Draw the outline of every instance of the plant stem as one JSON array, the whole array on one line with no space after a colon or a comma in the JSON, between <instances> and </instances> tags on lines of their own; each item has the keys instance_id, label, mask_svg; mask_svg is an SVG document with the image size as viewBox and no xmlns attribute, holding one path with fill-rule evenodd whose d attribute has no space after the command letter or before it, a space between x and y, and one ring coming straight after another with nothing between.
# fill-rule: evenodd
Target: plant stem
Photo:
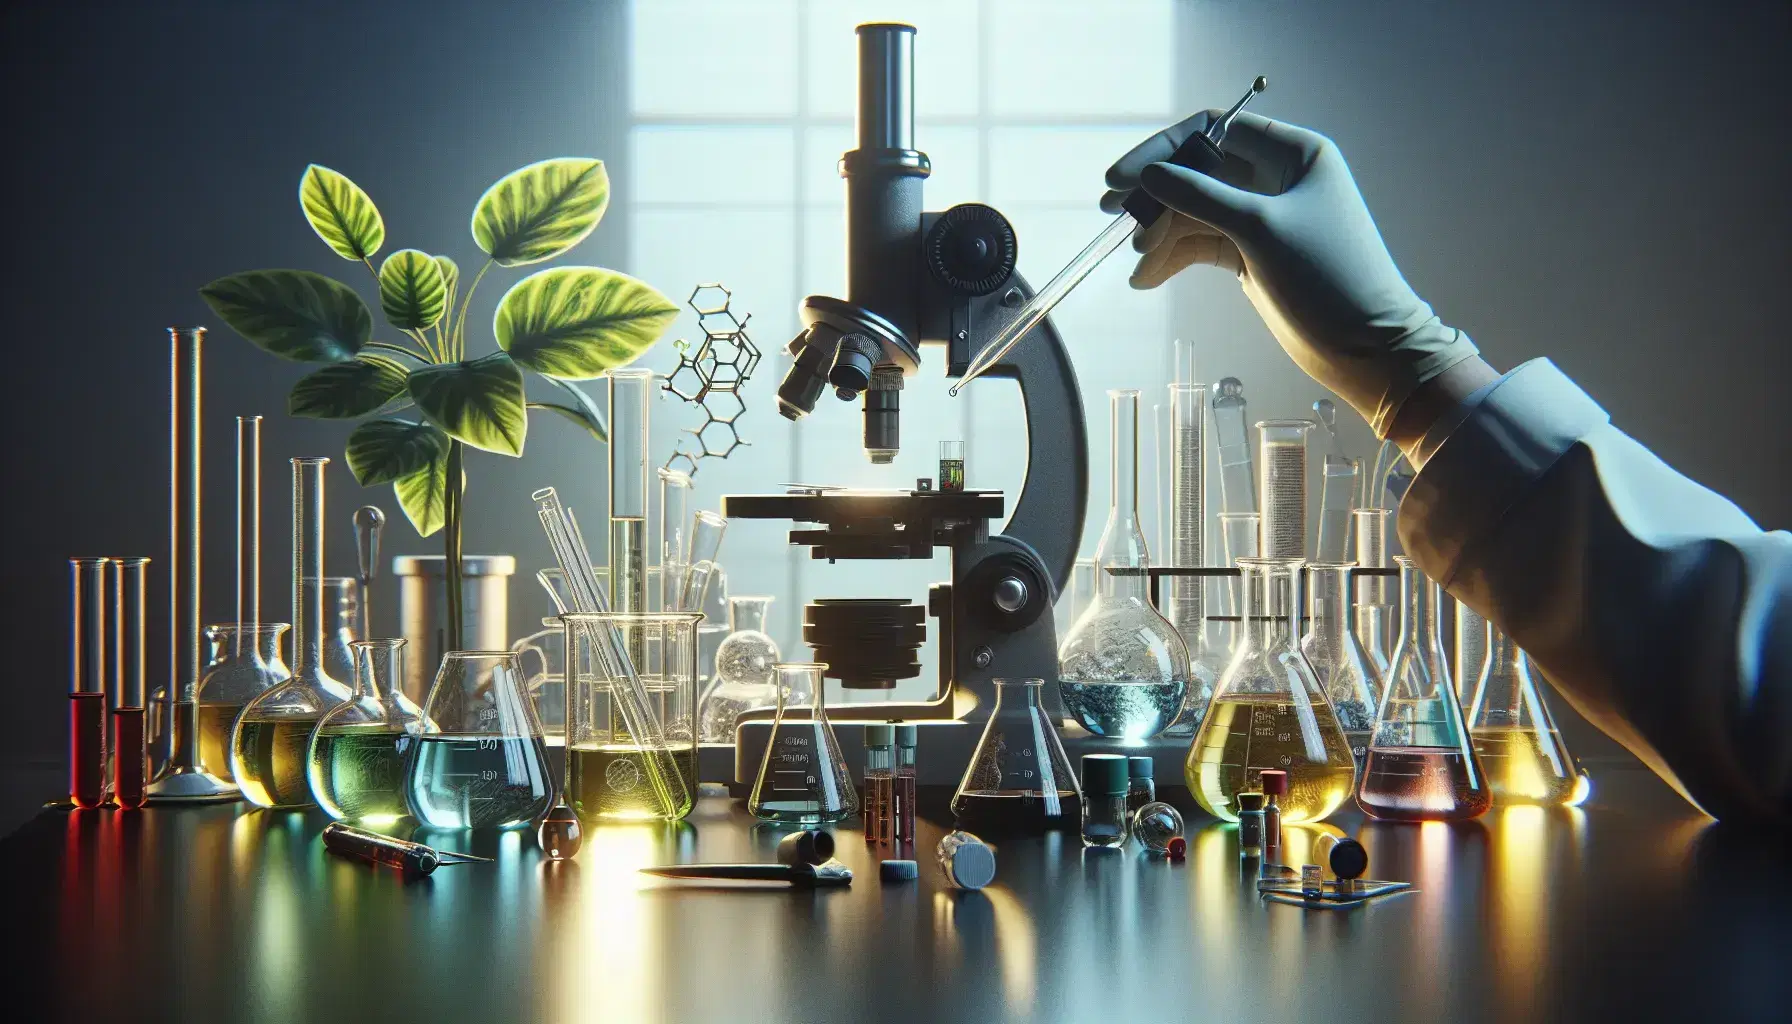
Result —
<instances>
[{"instance_id":1,"label":"plant stem","mask_svg":"<svg viewBox=\"0 0 1792 1024\"><path fill-rule=\"evenodd\" d=\"M446 631L446 649L452 651L464 650L462 594L462 509L463 443L457 440L451 440L447 461L444 503L444 541L447 622Z\"/></svg>"},{"instance_id":2,"label":"plant stem","mask_svg":"<svg viewBox=\"0 0 1792 1024\"><path fill-rule=\"evenodd\" d=\"M408 330L404 332L416 340L426 353L430 353L431 362L440 362L439 355L431 345L425 333L420 330Z\"/></svg>"},{"instance_id":3,"label":"plant stem","mask_svg":"<svg viewBox=\"0 0 1792 1024\"><path fill-rule=\"evenodd\" d=\"M462 300L456 323L451 335L453 358L457 360L464 359L464 336L466 319L471 298L482 278L493 264L493 260L488 259L481 268L467 288Z\"/></svg>"},{"instance_id":4,"label":"plant stem","mask_svg":"<svg viewBox=\"0 0 1792 1024\"><path fill-rule=\"evenodd\" d=\"M375 341L367 344L365 348L392 352L409 357L425 364L429 364L433 361L426 356L411 349L389 343Z\"/></svg>"}]
</instances>

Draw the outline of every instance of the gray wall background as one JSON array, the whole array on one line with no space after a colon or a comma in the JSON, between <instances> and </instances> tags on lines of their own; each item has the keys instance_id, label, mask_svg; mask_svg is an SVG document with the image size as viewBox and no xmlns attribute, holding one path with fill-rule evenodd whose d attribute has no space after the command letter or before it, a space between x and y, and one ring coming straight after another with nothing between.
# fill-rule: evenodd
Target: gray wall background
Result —
<instances>
[{"instance_id":1,"label":"gray wall background","mask_svg":"<svg viewBox=\"0 0 1792 1024\"><path fill-rule=\"evenodd\" d=\"M477 195L504 171L551 153L602 155L626 200L626 23L619 3L174 1L152 4L30 1L0 13L7 183L5 435L9 558L6 770L62 764L67 651L67 554L166 554L166 324L208 320L195 289L221 274L264 265L343 271L298 217L293 190L306 162L346 167L378 198L394 243L467 256L466 218ZM1322 129L1340 142L1403 270L1448 321L1467 330L1499 368L1548 354L1609 409L1618 425L1770 526L1792 521L1781 302L1792 252L1784 55L1792 50L1792 8L1776 3L1625 2L1440 4L1416 0L1188 2L1179 22L1190 108L1227 100L1256 72L1272 77L1264 113ZM229 616L232 416L266 413L265 605L285 607L287 457L330 454L329 571L353 571L349 510L370 499L393 509L388 491L362 492L339 462L345 427L284 417L284 394L302 368L274 361L219 328L208 351L207 619ZM548 556L522 495L552 481L579 507L601 508L601 453L556 422L537 421L523 463L477 455L469 468L467 550L515 552L531 568ZM1274 345L1229 281L1210 275L1182 283L1183 321L1228 340L1217 362L1252 383L1254 414L1300 414L1318 393ZM626 268L626 218L612 214L580 251L581 261ZM399 525L388 532L388 554L439 550ZM516 586L513 633L542 602ZM151 665L167 664L156 603ZM476 323L503 290L484 288ZM1576 727L1584 751L1601 746Z\"/></svg>"}]
</instances>

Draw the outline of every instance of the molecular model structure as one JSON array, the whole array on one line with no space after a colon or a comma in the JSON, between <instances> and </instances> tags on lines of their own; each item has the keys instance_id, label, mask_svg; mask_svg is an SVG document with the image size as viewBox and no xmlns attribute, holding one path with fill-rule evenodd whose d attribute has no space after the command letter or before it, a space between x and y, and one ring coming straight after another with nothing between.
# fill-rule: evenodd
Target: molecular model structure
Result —
<instances>
[{"instance_id":1,"label":"molecular model structure","mask_svg":"<svg viewBox=\"0 0 1792 1024\"><path fill-rule=\"evenodd\" d=\"M698 284L686 303L697 314L703 340L694 347L682 338L673 345L680 357L677 366L662 378L662 391L696 407L705 415L702 425L683 429L689 438L680 437L664 467L681 470L694 477L703 458L728 458L735 450L747 444L739 435L738 422L746 407L739 391L752 376L762 356L745 329L751 314L739 317L731 309L731 292L719 283Z\"/></svg>"}]
</instances>

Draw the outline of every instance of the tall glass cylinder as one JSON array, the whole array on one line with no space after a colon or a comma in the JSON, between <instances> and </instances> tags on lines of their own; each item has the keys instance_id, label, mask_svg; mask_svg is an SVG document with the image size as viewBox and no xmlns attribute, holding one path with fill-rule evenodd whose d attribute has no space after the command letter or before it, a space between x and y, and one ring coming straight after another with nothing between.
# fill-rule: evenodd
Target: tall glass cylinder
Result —
<instances>
[{"instance_id":1,"label":"tall glass cylinder","mask_svg":"<svg viewBox=\"0 0 1792 1024\"><path fill-rule=\"evenodd\" d=\"M1312 422L1305 420L1267 420L1258 423L1260 449L1258 463L1262 509L1262 538L1260 546L1264 558L1303 558L1305 554L1307 511L1307 441Z\"/></svg>"},{"instance_id":2,"label":"tall glass cylinder","mask_svg":"<svg viewBox=\"0 0 1792 1024\"><path fill-rule=\"evenodd\" d=\"M1486 619L1473 609L1459 601L1453 601L1454 608L1453 623L1454 627L1452 651L1453 655L1452 675L1457 685L1459 698L1466 713L1474 697L1475 685L1482 676L1489 651L1487 632L1489 625Z\"/></svg>"},{"instance_id":3,"label":"tall glass cylinder","mask_svg":"<svg viewBox=\"0 0 1792 1024\"><path fill-rule=\"evenodd\" d=\"M325 470L330 460L326 458L294 458L290 460L292 468L292 571L290 589L294 662L292 666L293 681L306 683L327 680L347 693L347 684L327 675L324 652L330 626L324 617L324 589L314 583L323 579L324 555L323 528L325 501Z\"/></svg>"},{"instance_id":4,"label":"tall glass cylinder","mask_svg":"<svg viewBox=\"0 0 1792 1024\"><path fill-rule=\"evenodd\" d=\"M261 415L236 418L237 428L237 500L236 523L237 565L236 624L240 632L245 626L253 628L261 622L260 540L261 524Z\"/></svg>"},{"instance_id":5,"label":"tall glass cylinder","mask_svg":"<svg viewBox=\"0 0 1792 1024\"><path fill-rule=\"evenodd\" d=\"M1334 563L1350 561L1354 554L1351 543L1352 512L1360 474L1361 460L1328 453L1323 457L1320 513L1316 544L1316 561Z\"/></svg>"},{"instance_id":6,"label":"tall glass cylinder","mask_svg":"<svg viewBox=\"0 0 1792 1024\"><path fill-rule=\"evenodd\" d=\"M1251 513L1259 510L1247 426L1247 404L1240 379L1229 377L1220 380L1215 386L1212 404L1221 489L1221 508L1224 513Z\"/></svg>"},{"instance_id":7,"label":"tall glass cylinder","mask_svg":"<svg viewBox=\"0 0 1792 1024\"><path fill-rule=\"evenodd\" d=\"M113 618L114 631L113 660L114 688L110 719L112 766L112 786L115 802L122 808L142 807L147 797L148 750L146 740L146 688L145 635L146 567L150 559L143 557L128 557L113 560L114 593Z\"/></svg>"},{"instance_id":8,"label":"tall glass cylinder","mask_svg":"<svg viewBox=\"0 0 1792 1024\"><path fill-rule=\"evenodd\" d=\"M1261 517L1257 512L1240 513L1224 512L1219 515L1221 541L1225 566L1237 567L1242 559L1260 557ZM1241 638L1245 601L1244 580L1240 577L1226 581L1227 613L1235 618L1228 633L1228 650L1235 650Z\"/></svg>"},{"instance_id":9,"label":"tall glass cylinder","mask_svg":"<svg viewBox=\"0 0 1792 1024\"><path fill-rule=\"evenodd\" d=\"M1358 578L1354 599L1356 606L1355 629L1365 655L1384 678L1391 663L1388 645L1389 622L1394 605L1395 588L1388 577L1372 576ZM1388 552L1387 534L1391 512L1383 508L1359 508L1353 512L1357 566L1364 568L1382 569L1391 568Z\"/></svg>"},{"instance_id":10,"label":"tall glass cylinder","mask_svg":"<svg viewBox=\"0 0 1792 1024\"><path fill-rule=\"evenodd\" d=\"M1109 391L1111 419L1110 511L1097 551L1097 593L1100 598L1123 597L1143 598L1148 593L1148 578L1143 571L1149 566L1149 553L1138 515L1138 481L1139 447L1138 427L1139 391L1130 389ZM1128 571L1119 573L1108 571L1116 568Z\"/></svg>"},{"instance_id":11,"label":"tall glass cylinder","mask_svg":"<svg viewBox=\"0 0 1792 1024\"><path fill-rule=\"evenodd\" d=\"M565 649L567 653L566 690L567 775L564 798L581 818L588 820L680 819L690 812L697 789L697 721L696 626L703 616L693 613L563 615ZM626 683L616 675L609 653L618 643L623 649L648 651L648 659L637 663L637 673L663 731L663 743L651 742L630 732L623 711L615 705L616 689Z\"/></svg>"},{"instance_id":12,"label":"tall glass cylinder","mask_svg":"<svg viewBox=\"0 0 1792 1024\"><path fill-rule=\"evenodd\" d=\"M1169 522L1170 546L1167 565L1184 568L1204 566L1205 491L1204 452L1205 437L1204 424L1205 388L1197 384L1171 384L1170 389L1170 438L1172 443ZM1198 641L1204 624L1204 580L1199 577L1167 577L1163 591L1166 614L1192 649Z\"/></svg>"},{"instance_id":13,"label":"tall glass cylinder","mask_svg":"<svg viewBox=\"0 0 1792 1024\"><path fill-rule=\"evenodd\" d=\"M69 799L77 808L99 807L105 800L107 682L106 657L107 640L105 595L108 558L69 558L71 570L71 638Z\"/></svg>"},{"instance_id":14,"label":"tall glass cylinder","mask_svg":"<svg viewBox=\"0 0 1792 1024\"><path fill-rule=\"evenodd\" d=\"M611 611L622 613L642 613L648 610L646 564L646 527L648 512L648 487L649 405L654 379L652 371L641 368L623 368L608 373L610 405L609 477L610 526L609 551L611 596Z\"/></svg>"},{"instance_id":15,"label":"tall glass cylinder","mask_svg":"<svg viewBox=\"0 0 1792 1024\"><path fill-rule=\"evenodd\" d=\"M692 487L691 479L686 473L662 467L656 471L659 487L659 505L658 534L654 543L653 563L664 567L660 577L662 589L661 608L670 609L676 606L689 560L688 502Z\"/></svg>"}]
</instances>

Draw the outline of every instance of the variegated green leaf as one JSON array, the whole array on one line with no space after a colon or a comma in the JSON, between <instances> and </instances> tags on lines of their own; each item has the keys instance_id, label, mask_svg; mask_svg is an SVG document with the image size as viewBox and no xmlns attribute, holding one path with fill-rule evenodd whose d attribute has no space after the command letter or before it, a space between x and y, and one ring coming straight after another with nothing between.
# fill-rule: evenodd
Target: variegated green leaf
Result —
<instances>
[{"instance_id":1,"label":"variegated green leaf","mask_svg":"<svg viewBox=\"0 0 1792 1024\"><path fill-rule=\"evenodd\" d=\"M450 441L447 436L430 424L394 419L378 419L360 425L350 434L345 451L345 460L356 479L363 487L396 481L426 468L432 460L445 460Z\"/></svg>"},{"instance_id":2,"label":"variegated green leaf","mask_svg":"<svg viewBox=\"0 0 1792 1024\"><path fill-rule=\"evenodd\" d=\"M370 258L383 244L385 232L382 218L370 197L347 177L329 168L312 163L302 177L299 194L303 211L309 223L322 240L343 258L358 261Z\"/></svg>"},{"instance_id":3,"label":"variegated green leaf","mask_svg":"<svg viewBox=\"0 0 1792 1024\"><path fill-rule=\"evenodd\" d=\"M330 278L309 271L276 269L242 272L213 281L199 290L203 299L220 318L250 342L276 356L300 362L342 362L353 358L372 338L372 316L364 302L352 289Z\"/></svg>"},{"instance_id":4,"label":"variegated green leaf","mask_svg":"<svg viewBox=\"0 0 1792 1024\"><path fill-rule=\"evenodd\" d=\"M303 417L329 419L354 418L377 411L405 391L407 371L403 365L386 356L364 352L351 361L328 365L310 374L296 383L288 397L288 414Z\"/></svg>"},{"instance_id":5,"label":"variegated green leaf","mask_svg":"<svg viewBox=\"0 0 1792 1024\"><path fill-rule=\"evenodd\" d=\"M446 451L443 455L433 460L424 468L393 482L394 493L402 509L421 537L428 537L443 528L445 522L447 463ZM466 478L463 472L460 484L464 492Z\"/></svg>"},{"instance_id":6,"label":"variegated green leaf","mask_svg":"<svg viewBox=\"0 0 1792 1024\"><path fill-rule=\"evenodd\" d=\"M627 364L656 342L677 315L677 306L651 286L621 272L589 267L564 267L542 271L520 281L500 300L494 318L494 333L499 345L523 366L550 377L577 380L594 378L613 368Z\"/></svg>"},{"instance_id":7,"label":"variegated green leaf","mask_svg":"<svg viewBox=\"0 0 1792 1024\"><path fill-rule=\"evenodd\" d=\"M518 266L542 261L564 253L591 233L604 213L609 195L609 184L602 161L588 158L556 158L535 163L508 174L490 187L477 203L470 226L477 245L502 266Z\"/></svg>"},{"instance_id":8,"label":"variegated green leaf","mask_svg":"<svg viewBox=\"0 0 1792 1024\"><path fill-rule=\"evenodd\" d=\"M447 300L447 287L442 268L430 255L414 249L404 249L393 253L382 264L378 274L382 309L390 323L401 330L420 330L430 327L442 318Z\"/></svg>"},{"instance_id":9,"label":"variegated green leaf","mask_svg":"<svg viewBox=\"0 0 1792 1024\"><path fill-rule=\"evenodd\" d=\"M521 369L502 351L475 360L417 368L408 376L410 394L423 415L451 436L477 448L499 454L521 456L527 431L526 402Z\"/></svg>"}]
</instances>

